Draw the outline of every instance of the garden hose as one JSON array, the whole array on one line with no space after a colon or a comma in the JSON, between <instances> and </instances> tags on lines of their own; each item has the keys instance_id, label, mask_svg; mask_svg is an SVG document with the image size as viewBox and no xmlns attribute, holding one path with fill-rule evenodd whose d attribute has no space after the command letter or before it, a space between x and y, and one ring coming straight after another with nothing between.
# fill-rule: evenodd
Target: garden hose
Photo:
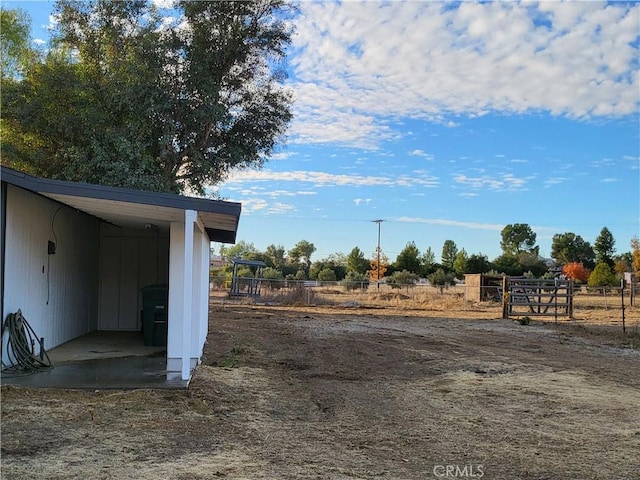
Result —
<instances>
[{"instance_id":1,"label":"garden hose","mask_svg":"<svg viewBox=\"0 0 640 480\"><path fill-rule=\"evenodd\" d=\"M5 356L2 354L2 374L17 375L32 374L52 367L50 359L43 345L43 341L37 337L36 333L26 320L20 309L15 313L9 314L2 326L1 333L2 344L4 347L5 331L7 334L7 347L6 356L8 364L4 360ZM38 355L35 354L35 347L36 343L40 346L40 351Z\"/></svg>"}]
</instances>

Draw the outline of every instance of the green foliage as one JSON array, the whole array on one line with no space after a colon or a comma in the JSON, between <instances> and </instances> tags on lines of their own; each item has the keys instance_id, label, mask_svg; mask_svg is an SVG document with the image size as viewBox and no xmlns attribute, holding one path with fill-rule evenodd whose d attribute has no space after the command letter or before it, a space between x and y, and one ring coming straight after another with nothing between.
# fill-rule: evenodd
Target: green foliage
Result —
<instances>
[{"instance_id":1,"label":"green foliage","mask_svg":"<svg viewBox=\"0 0 640 480\"><path fill-rule=\"evenodd\" d=\"M480 254L473 254L468 257L466 264L467 265L465 273L486 273L491 269L491 265L486 255Z\"/></svg>"},{"instance_id":2,"label":"green foliage","mask_svg":"<svg viewBox=\"0 0 640 480\"><path fill-rule=\"evenodd\" d=\"M561 265L572 263L581 263L587 268L593 268L595 265L595 254L591 245L580 236L571 232L567 232L562 234L557 234L553 236L551 248L551 256L555 261Z\"/></svg>"},{"instance_id":3,"label":"green foliage","mask_svg":"<svg viewBox=\"0 0 640 480\"><path fill-rule=\"evenodd\" d=\"M346 264L346 273L353 272L365 275L370 266L370 263L368 259L366 259L364 254L358 247L354 247L347 257Z\"/></svg>"},{"instance_id":4,"label":"green foliage","mask_svg":"<svg viewBox=\"0 0 640 480\"><path fill-rule=\"evenodd\" d=\"M548 270L547 266L543 261L539 259L536 253L526 252L521 252L515 255L504 254L496 258L492 263L493 269L501 274L512 276L522 276L527 272L531 272L532 277L538 278L545 274Z\"/></svg>"},{"instance_id":5,"label":"green foliage","mask_svg":"<svg viewBox=\"0 0 640 480\"><path fill-rule=\"evenodd\" d=\"M399 271L404 270L415 273L419 273L421 270L420 252L415 243L413 241L406 244L405 248L399 253L393 266L395 270Z\"/></svg>"},{"instance_id":6,"label":"green foliage","mask_svg":"<svg viewBox=\"0 0 640 480\"><path fill-rule=\"evenodd\" d=\"M249 257L251 257L258 253L258 249L253 245L255 244L242 240L237 243L229 246L225 245L221 245L219 252L222 257L229 261L235 258L250 260L254 259Z\"/></svg>"},{"instance_id":7,"label":"green foliage","mask_svg":"<svg viewBox=\"0 0 640 480\"><path fill-rule=\"evenodd\" d=\"M521 265L519 264L517 256L508 254L503 254L493 260L492 264L493 270L497 273L511 276L515 276L522 275L523 271L524 271Z\"/></svg>"},{"instance_id":8,"label":"green foliage","mask_svg":"<svg viewBox=\"0 0 640 480\"><path fill-rule=\"evenodd\" d=\"M29 171L46 177L180 193L187 188L202 194L205 186L218 183L233 169L261 166L281 140L291 117L291 95L282 83L285 77L282 59L291 39L290 25L282 15L289 7L285 0L266 0L259 2L177 2L177 21L167 26L150 1L117 2L102 0L87 2L60 0L55 4L58 20L54 40L57 46L43 61L27 68L17 88L2 90L3 116L3 164L26 167Z\"/></svg>"},{"instance_id":9,"label":"green foliage","mask_svg":"<svg viewBox=\"0 0 640 480\"><path fill-rule=\"evenodd\" d=\"M321 282L336 282L337 278L336 279L336 274L334 270L330 268L324 268L319 272L317 276L317 280Z\"/></svg>"},{"instance_id":10,"label":"green foliage","mask_svg":"<svg viewBox=\"0 0 640 480\"><path fill-rule=\"evenodd\" d=\"M282 272L272 267L265 267L262 273L263 281L265 285L273 289L281 289L284 285L284 276Z\"/></svg>"},{"instance_id":11,"label":"green foliage","mask_svg":"<svg viewBox=\"0 0 640 480\"><path fill-rule=\"evenodd\" d=\"M520 224L519 223L506 225L501 232L501 241L500 245L505 255L517 255L522 252L529 252L533 253L537 256L539 250L535 247L536 235L528 224Z\"/></svg>"},{"instance_id":12,"label":"green foliage","mask_svg":"<svg viewBox=\"0 0 640 480\"><path fill-rule=\"evenodd\" d=\"M308 275L310 279L316 279L320 280L319 275L324 270L331 270L335 277L332 281L342 280L346 274L346 268L345 263L347 262L336 254L325 259L317 261L312 264ZM324 281L330 281L329 279Z\"/></svg>"},{"instance_id":13,"label":"green foliage","mask_svg":"<svg viewBox=\"0 0 640 480\"><path fill-rule=\"evenodd\" d=\"M441 258L443 267L448 270L453 270L455 258L457 254L458 250L457 246L453 240L445 240L443 245Z\"/></svg>"},{"instance_id":14,"label":"green foliage","mask_svg":"<svg viewBox=\"0 0 640 480\"><path fill-rule=\"evenodd\" d=\"M428 280L430 284L434 286L439 287L441 294L445 288L447 288L455 283L455 276L451 273L447 273L441 268L432 274L428 276Z\"/></svg>"},{"instance_id":15,"label":"green foliage","mask_svg":"<svg viewBox=\"0 0 640 480\"><path fill-rule=\"evenodd\" d=\"M594 269L591 273L588 280L588 286L593 287L598 287L615 286L618 282L615 275L612 271L610 266L606 262L597 263Z\"/></svg>"},{"instance_id":16,"label":"green foliage","mask_svg":"<svg viewBox=\"0 0 640 480\"><path fill-rule=\"evenodd\" d=\"M594 243L594 250L596 258L596 263L605 263L612 267L614 266L614 262L613 257L615 253L615 240L611 232L607 227L603 227L600 233Z\"/></svg>"},{"instance_id":17,"label":"green foliage","mask_svg":"<svg viewBox=\"0 0 640 480\"><path fill-rule=\"evenodd\" d=\"M288 252L290 261L293 264L297 264L303 261L308 271L311 266L311 255L317 250L313 243L311 243L305 240L301 240Z\"/></svg>"},{"instance_id":18,"label":"green foliage","mask_svg":"<svg viewBox=\"0 0 640 480\"><path fill-rule=\"evenodd\" d=\"M366 290L370 283L368 274L359 273L352 270L348 271L344 279L341 283L345 290L350 291L358 289L362 289Z\"/></svg>"},{"instance_id":19,"label":"green foliage","mask_svg":"<svg viewBox=\"0 0 640 480\"><path fill-rule=\"evenodd\" d=\"M527 326L531 324L531 318L527 316L520 318L518 321L520 325Z\"/></svg>"},{"instance_id":20,"label":"green foliage","mask_svg":"<svg viewBox=\"0 0 640 480\"><path fill-rule=\"evenodd\" d=\"M399 288L407 286L413 286L419 280L419 276L416 274L407 270L403 270L394 272L391 276L386 277L386 283L393 288Z\"/></svg>"},{"instance_id":21,"label":"green foliage","mask_svg":"<svg viewBox=\"0 0 640 480\"><path fill-rule=\"evenodd\" d=\"M435 254L430 246L429 246L423 254L422 257L422 262L425 266L434 264L436 263L435 258Z\"/></svg>"},{"instance_id":22,"label":"green foliage","mask_svg":"<svg viewBox=\"0 0 640 480\"><path fill-rule=\"evenodd\" d=\"M4 79L17 77L22 69L26 66L33 54L30 45L30 19L28 15L24 10L18 9L8 9L0 8L0 77Z\"/></svg>"},{"instance_id":23,"label":"green foliage","mask_svg":"<svg viewBox=\"0 0 640 480\"><path fill-rule=\"evenodd\" d=\"M463 278L464 274L467 270L468 259L468 255L464 248L458 252L454 260L453 268L457 278Z\"/></svg>"},{"instance_id":24,"label":"green foliage","mask_svg":"<svg viewBox=\"0 0 640 480\"><path fill-rule=\"evenodd\" d=\"M268 263L275 268L279 269L283 267L285 263L285 255L286 251L284 247L285 246L272 244L267 247L265 251L265 255L269 261Z\"/></svg>"}]
</instances>

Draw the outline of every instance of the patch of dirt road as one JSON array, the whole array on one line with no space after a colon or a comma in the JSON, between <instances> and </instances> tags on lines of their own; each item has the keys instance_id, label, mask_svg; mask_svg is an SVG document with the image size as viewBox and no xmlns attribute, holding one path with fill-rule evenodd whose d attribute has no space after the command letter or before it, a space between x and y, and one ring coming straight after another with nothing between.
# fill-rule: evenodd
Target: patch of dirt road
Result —
<instances>
[{"instance_id":1,"label":"patch of dirt road","mask_svg":"<svg viewBox=\"0 0 640 480\"><path fill-rule=\"evenodd\" d=\"M523 479L637 479L640 468L640 351L621 347L606 336L583 335L581 331L537 323L525 327L513 321L433 318L388 309L213 305L208 346L188 391L66 391L2 387L2 478L13 479L157 479L426 479L449 478Z\"/></svg>"}]
</instances>

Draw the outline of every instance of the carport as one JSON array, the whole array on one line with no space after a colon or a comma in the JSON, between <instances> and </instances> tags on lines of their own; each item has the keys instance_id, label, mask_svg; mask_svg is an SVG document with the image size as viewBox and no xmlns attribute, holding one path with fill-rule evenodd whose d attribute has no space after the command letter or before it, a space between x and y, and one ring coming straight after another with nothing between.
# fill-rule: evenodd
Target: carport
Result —
<instances>
[{"instance_id":1,"label":"carport","mask_svg":"<svg viewBox=\"0 0 640 480\"><path fill-rule=\"evenodd\" d=\"M144 287L164 285L168 288L168 306L166 314L166 378L187 381L200 359L208 330L209 262L210 242L234 243L241 211L241 204L208 199L39 178L3 167L1 171L2 197L2 319L20 309L48 351L92 332L140 332L142 325L142 292ZM3 334L3 361L6 362L6 338Z\"/></svg>"}]
</instances>

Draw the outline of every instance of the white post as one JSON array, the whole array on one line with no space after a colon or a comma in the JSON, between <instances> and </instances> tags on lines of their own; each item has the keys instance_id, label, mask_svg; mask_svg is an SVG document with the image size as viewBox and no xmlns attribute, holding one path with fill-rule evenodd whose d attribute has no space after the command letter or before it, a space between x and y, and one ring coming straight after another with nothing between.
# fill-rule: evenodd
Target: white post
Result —
<instances>
[{"instance_id":1,"label":"white post","mask_svg":"<svg viewBox=\"0 0 640 480\"><path fill-rule=\"evenodd\" d=\"M184 240L184 261L183 284L183 303L182 342L181 357L182 361L181 376L182 380L189 380L190 376L191 342L191 338L193 287L194 230L197 216L197 212L190 210L185 210Z\"/></svg>"}]
</instances>

